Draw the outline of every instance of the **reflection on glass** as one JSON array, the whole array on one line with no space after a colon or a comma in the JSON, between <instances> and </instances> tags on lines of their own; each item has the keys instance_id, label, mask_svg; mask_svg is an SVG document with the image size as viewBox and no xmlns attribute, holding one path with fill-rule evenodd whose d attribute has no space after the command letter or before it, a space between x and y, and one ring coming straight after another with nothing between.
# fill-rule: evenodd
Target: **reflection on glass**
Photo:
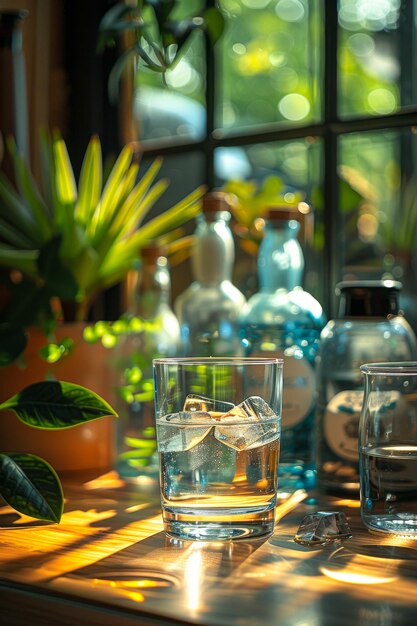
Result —
<instances>
[{"instance_id":1,"label":"reflection on glass","mask_svg":"<svg viewBox=\"0 0 417 626\"><path fill-rule=\"evenodd\" d=\"M275 122L305 123L320 118L320 94L318 86L321 49L321 29L320 2L311 3L306 0L243 0L239 2L232 0L222 0L220 4L227 18L227 28L216 49L222 70L217 107L217 127L228 129L259 125Z\"/></svg>"},{"instance_id":2,"label":"reflection on glass","mask_svg":"<svg viewBox=\"0 0 417 626\"><path fill-rule=\"evenodd\" d=\"M152 87L144 85L135 90L133 105L133 116L136 123L138 132L143 142L163 140L168 138L200 140L204 137L206 114L204 106L196 100L186 95L158 87Z\"/></svg>"},{"instance_id":3,"label":"reflection on glass","mask_svg":"<svg viewBox=\"0 0 417 626\"><path fill-rule=\"evenodd\" d=\"M403 290L399 301L412 328L417 328L416 302L414 296L417 284L415 278L417 239L417 179L414 173L417 150L417 138L412 129L390 130L367 133L344 135L340 140L340 164L339 169L341 180L340 207L340 224L337 248L342 254L342 279L392 278L403 282Z\"/></svg>"},{"instance_id":4,"label":"reflection on glass","mask_svg":"<svg viewBox=\"0 0 417 626\"><path fill-rule=\"evenodd\" d=\"M339 51L340 77L340 113L343 117L358 115L384 115L393 113L403 106L411 105L415 101L410 92L410 84L405 89L405 83L408 79L407 75L411 68L413 53L410 49L414 26L411 19L400 20L401 14L407 9L405 0L386 0L379 2L372 2L365 0L341 0L339 7L340 45ZM408 50L404 56L402 48ZM408 7L414 3L408 3Z\"/></svg>"},{"instance_id":5,"label":"reflection on glass","mask_svg":"<svg viewBox=\"0 0 417 626\"><path fill-rule=\"evenodd\" d=\"M135 90L133 104L133 117L136 124L138 135L143 144L174 138L178 140L199 140L203 138L205 131L206 116L204 91L205 87L205 57L204 38L201 32L194 32L180 61L171 69L167 71L165 77L158 73L147 70L142 64L138 64L138 70L135 77ZM202 0L195 0L191 3L186 0L179 0L173 14L174 19L189 18L190 14L197 14L205 4Z\"/></svg>"},{"instance_id":6,"label":"reflection on glass","mask_svg":"<svg viewBox=\"0 0 417 626\"><path fill-rule=\"evenodd\" d=\"M149 214L149 219L179 202L188 194L203 184L205 177L205 158L202 152L185 152L163 157L163 163L157 179L166 178L169 182L169 187ZM171 302L175 301L176 297L189 285L192 280L188 264L182 262L187 258L188 250L184 249L184 257L180 253L174 258L170 257L171 289ZM191 234L195 228L193 221L177 231L178 239ZM146 159L142 165L143 173L153 160Z\"/></svg>"},{"instance_id":7,"label":"reflection on glass","mask_svg":"<svg viewBox=\"0 0 417 626\"><path fill-rule=\"evenodd\" d=\"M324 210L322 192L322 141L319 139L311 138L282 142L262 143L237 147L224 147L216 149L214 154L216 185L223 187L237 196L242 210L234 214L232 225L237 240L238 256L243 252L245 260L248 254L255 262L258 249L256 243L260 241L262 234L262 225L259 220L268 207L305 202L312 206L312 216L307 221L302 243L306 260L306 269L304 275L304 287L320 300L323 295L323 286L320 280L323 258L323 214ZM254 263L247 264L239 262L240 273L235 278L246 294L248 290L241 280L253 271Z\"/></svg>"},{"instance_id":8,"label":"reflection on glass","mask_svg":"<svg viewBox=\"0 0 417 626\"><path fill-rule=\"evenodd\" d=\"M178 154L164 156L162 166L159 172L156 180L165 179L169 180L169 185L167 189L156 205L149 214L149 218L171 207L174 203L178 202L202 184L203 184L205 175L204 166L205 161L202 153L196 152L186 152ZM141 166L143 175L146 170L154 160L145 158Z\"/></svg>"}]
</instances>

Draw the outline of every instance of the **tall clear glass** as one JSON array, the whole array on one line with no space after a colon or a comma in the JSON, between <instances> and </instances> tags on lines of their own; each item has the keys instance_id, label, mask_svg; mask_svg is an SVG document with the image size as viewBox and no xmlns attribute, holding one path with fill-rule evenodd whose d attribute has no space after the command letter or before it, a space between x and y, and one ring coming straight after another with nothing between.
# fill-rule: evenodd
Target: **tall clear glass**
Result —
<instances>
[{"instance_id":1,"label":"tall clear glass","mask_svg":"<svg viewBox=\"0 0 417 626\"><path fill-rule=\"evenodd\" d=\"M154 360L154 373L157 440L160 462L160 480L162 512L165 531L170 536L182 539L199 540L223 540L266 535L273 533L277 491L282 405L282 360L273 358L167 358Z\"/></svg>"},{"instance_id":2,"label":"tall clear glass","mask_svg":"<svg viewBox=\"0 0 417 626\"><path fill-rule=\"evenodd\" d=\"M364 364L361 368L365 384L363 404L360 420L359 436L361 499L361 514L363 522L370 530L417 537L417 362L389 362L385 363Z\"/></svg>"}]
</instances>

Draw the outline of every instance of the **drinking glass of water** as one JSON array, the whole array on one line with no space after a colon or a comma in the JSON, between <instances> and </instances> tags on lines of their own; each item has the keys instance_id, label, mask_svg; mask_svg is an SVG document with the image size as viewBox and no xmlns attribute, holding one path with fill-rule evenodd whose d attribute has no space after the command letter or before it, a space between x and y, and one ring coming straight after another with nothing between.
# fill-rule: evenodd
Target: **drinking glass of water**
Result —
<instances>
[{"instance_id":1,"label":"drinking glass of water","mask_svg":"<svg viewBox=\"0 0 417 626\"><path fill-rule=\"evenodd\" d=\"M155 359L153 363L154 371L157 442L160 460L160 485L164 529L169 536L182 539L212 541L254 537L271 534L273 530L276 504L281 427L283 360L271 358L208 358L175 358Z\"/></svg>"},{"instance_id":2,"label":"drinking glass of water","mask_svg":"<svg viewBox=\"0 0 417 626\"><path fill-rule=\"evenodd\" d=\"M367 364L360 367L364 378L364 395L359 430L360 475L361 489L361 514L363 522L370 530L417 537L417 362L391 362Z\"/></svg>"}]
</instances>

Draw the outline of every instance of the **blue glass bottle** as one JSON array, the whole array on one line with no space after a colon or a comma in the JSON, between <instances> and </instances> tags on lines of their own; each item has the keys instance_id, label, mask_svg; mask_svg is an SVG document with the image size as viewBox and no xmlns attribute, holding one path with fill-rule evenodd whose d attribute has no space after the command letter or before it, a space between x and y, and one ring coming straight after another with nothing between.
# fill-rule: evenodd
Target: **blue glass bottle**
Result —
<instances>
[{"instance_id":1,"label":"blue glass bottle","mask_svg":"<svg viewBox=\"0 0 417 626\"><path fill-rule=\"evenodd\" d=\"M246 299L239 289L232 282L232 273L235 253L233 236L229 224L231 216L226 194L221 192L210 192L203 199L202 214L198 217L193 250L191 261L194 281L175 301L175 310L181 327L181 345L180 352L182 356L234 356L243 354L239 338L237 322L238 315Z\"/></svg>"},{"instance_id":2,"label":"blue glass bottle","mask_svg":"<svg viewBox=\"0 0 417 626\"><path fill-rule=\"evenodd\" d=\"M316 387L315 361L319 344L319 335L326 321L321 305L313 296L302 288L304 257L298 238L301 215L298 210L278 207L268 211L263 238L258 255L258 269L259 291L250 298L242 311L239 320L241 338L247 356L276 356L284 359L283 426L280 456L279 482L281 490L300 488L312 488L315 483L315 449L314 432Z\"/></svg>"}]
</instances>

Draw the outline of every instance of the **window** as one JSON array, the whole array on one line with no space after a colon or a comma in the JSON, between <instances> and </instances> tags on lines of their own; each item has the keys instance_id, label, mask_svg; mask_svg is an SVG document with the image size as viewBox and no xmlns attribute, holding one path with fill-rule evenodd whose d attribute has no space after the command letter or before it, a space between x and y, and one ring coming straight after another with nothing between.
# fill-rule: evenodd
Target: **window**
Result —
<instances>
[{"instance_id":1,"label":"window","mask_svg":"<svg viewBox=\"0 0 417 626\"><path fill-rule=\"evenodd\" d=\"M415 0L341 0L332 3L321 0L219 0L226 19L226 31L213 50L198 33L180 63L167 77L166 87L159 76L140 71L136 80L135 111L145 162L158 154L165 155L163 172L171 181L171 197L179 197L204 181L210 187L220 187L234 179L255 181L258 186L271 176L282 180L284 193L302 197L313 206L314 226L304 242L306 259L305 287L321 301L330 317L335 314L334 287L341 279L393 277L404 282L403 305L410 321L417 329L417 307L409 305L414 285L412 272L415 253L417 221L415 161L417 154L417 87L413 72L416 32ZM190 4L183 0L183 11L188 12Z\"/></svg>"}]
</instances>

